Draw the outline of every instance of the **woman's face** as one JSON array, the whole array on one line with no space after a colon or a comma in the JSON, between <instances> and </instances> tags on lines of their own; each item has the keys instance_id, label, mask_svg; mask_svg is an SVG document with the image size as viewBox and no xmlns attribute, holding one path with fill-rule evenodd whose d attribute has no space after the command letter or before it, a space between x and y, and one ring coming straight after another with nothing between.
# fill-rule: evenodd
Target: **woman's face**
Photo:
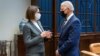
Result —
<instances>
[{"instance_id":1,"label":"woman's face","mask_svg":"<svg viewBox=\"0 0 100 56\"><path fill-rule=\"evenodd\" d=\"M38 8L36 13L40 13L40 10Z\"/></svg>"},{"instance_id":2,"label":"woman's face","mask_svg":"<svg viewBox=\"0 0 100 56\"><path fill-rule=\"evenodd\" d=\"M35 18L36 20L40 20L41 16L39 8L35 14Z\"/></svg>"}]
</instances>

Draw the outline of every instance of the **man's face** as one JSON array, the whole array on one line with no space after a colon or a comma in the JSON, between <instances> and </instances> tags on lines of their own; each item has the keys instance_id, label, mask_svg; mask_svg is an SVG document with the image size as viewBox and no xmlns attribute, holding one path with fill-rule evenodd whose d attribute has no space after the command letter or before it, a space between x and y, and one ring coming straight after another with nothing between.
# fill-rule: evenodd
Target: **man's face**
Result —
<instances>
[{"instance_id":1,"label":"man's face","mask_svg":"<svg viewBox=\"0 0 100 56\"><path fill-rule=\"evenodd\" d=\"M68 14L69 10L66 5L61 5L60 10L61 11L65 12L64 13L64 14Z\"/></svg>"}]
</instances>

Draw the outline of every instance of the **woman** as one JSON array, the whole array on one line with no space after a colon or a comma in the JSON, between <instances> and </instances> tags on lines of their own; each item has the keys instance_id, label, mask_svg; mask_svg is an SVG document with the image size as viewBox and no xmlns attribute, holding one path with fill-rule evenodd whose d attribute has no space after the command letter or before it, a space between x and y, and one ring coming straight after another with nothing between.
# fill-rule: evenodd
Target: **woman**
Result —
<instances>
[{"instance_id":1,"label":"woman","mask_svg":"<svg viewBox=\"0 0 100 56\"><path fill-rule=\"evenodd\" d=\"M47 31L44 31L43 26L42 28L41 24L39 20L41 16L39 9L37 6L29 6L26 12L26 19L28 19L28 22L24 25L23 30L24 41L26 48L26 56L45 56L44 53L44 38L50 38L51 36L51 32Z\"/></svg>"}]
</instances>

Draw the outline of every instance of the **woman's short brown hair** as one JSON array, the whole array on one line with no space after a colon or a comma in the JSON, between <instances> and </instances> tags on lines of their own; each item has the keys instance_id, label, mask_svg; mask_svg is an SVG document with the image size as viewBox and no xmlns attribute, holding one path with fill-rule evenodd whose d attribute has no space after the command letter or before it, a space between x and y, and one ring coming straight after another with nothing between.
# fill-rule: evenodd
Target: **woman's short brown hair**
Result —
<instances>
[{"instance_id":1,"label":"woman's short brown hair","mask_svg":"<svg viewBox=\"0 0 100 56\"><path fill-rule=\"evenodd\" d=\"M39 8L36 6L30 6L27 8L26 15L26 19L30 20L34 20L35 18L35 14L38 10Z\"/></svg>"}]
</instances>

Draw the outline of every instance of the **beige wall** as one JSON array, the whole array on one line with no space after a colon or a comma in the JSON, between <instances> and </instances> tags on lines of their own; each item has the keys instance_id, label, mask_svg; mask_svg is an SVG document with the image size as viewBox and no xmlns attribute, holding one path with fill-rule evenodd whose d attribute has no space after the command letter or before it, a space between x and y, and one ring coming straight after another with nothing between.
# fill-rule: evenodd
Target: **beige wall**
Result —
<instances>
[{"instance_id":1,"label":"beige wall","mask_svg":"<svg viewBox=\"0 0 100 56\"><path fill-rule=\"evenodd\" d=\"M18 25L22 18L25 18L25 13L26 9L31 3L31 1L29 0L0 0L0 40L12 40L14 36L14 34L19 33Z\"/></svg>"}]
</instances>

